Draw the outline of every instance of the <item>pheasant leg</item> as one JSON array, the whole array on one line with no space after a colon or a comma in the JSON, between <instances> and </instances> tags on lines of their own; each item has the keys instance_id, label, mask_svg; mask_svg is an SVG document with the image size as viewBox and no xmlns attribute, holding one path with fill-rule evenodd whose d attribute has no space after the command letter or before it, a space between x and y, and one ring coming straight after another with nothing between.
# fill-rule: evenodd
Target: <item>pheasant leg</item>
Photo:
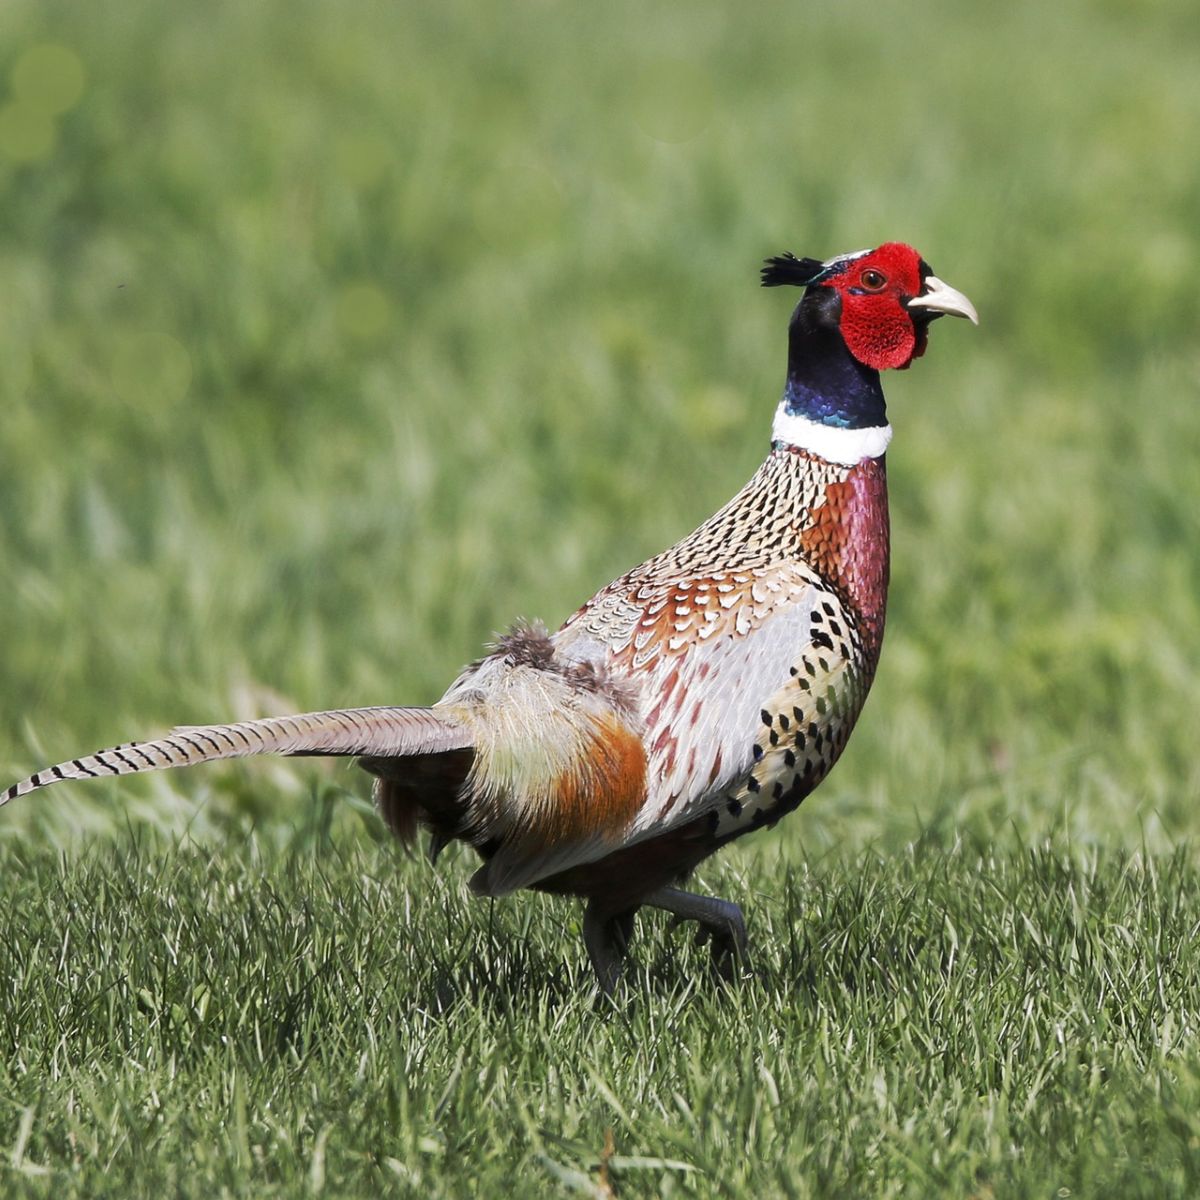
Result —
<instances>
[{"instance_id":1,"label":"pheasant leg","mask_svg":"<svg viewBox=\"0 0 1200 1200\"><path fill-rule=\"evenodd\" d=\"M585 909L583 925L584 941L601 990L608 996L613 995L622 972L632 930L636 908L615 915L592 900Z\"/></svg>"}]
</instances>

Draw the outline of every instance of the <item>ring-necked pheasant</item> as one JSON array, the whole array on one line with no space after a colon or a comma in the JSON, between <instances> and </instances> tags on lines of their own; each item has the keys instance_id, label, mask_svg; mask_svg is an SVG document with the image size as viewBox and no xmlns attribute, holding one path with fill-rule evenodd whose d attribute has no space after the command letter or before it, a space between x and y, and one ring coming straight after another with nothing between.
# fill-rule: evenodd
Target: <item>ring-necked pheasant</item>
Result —
<instances>
[{"instance_id":1,"label":"ring-necked pheasant","mask_svg":"<svg viewBox=\"0 0 1200 1200\"><path fill-rule=\"evenodd\" d=\"M450 838L468 841L485 861L470 881L477 894L495 897L525 887L585 897L584 937L601 986L610 992L619 976L634 913L645 904L697 922L711 937L718 962L745 953L742 912L732 903L674 888L703 859L742 834L777 823L819 784L842 752L871 684L880 652L889 568L889 536L884 457L891 436L878 372L907 366L925 351L929 323L944 313L978 320L970 301L938 279L911 246L892 243L823 262L786 255L766 261L761 282L807 289L790 322L786 387L774 419L770 454L746 487L694 532L601 590L551 635L538 625L519 625L462 673L431 708L376 707L177 729L161 739L124 744L40 771L2 794L0 804L59 780L121 774L262 753L353 756L376 778L375 797L386 824L407 844L427 826L432 861Z\"/></svg>"}]
</instances>

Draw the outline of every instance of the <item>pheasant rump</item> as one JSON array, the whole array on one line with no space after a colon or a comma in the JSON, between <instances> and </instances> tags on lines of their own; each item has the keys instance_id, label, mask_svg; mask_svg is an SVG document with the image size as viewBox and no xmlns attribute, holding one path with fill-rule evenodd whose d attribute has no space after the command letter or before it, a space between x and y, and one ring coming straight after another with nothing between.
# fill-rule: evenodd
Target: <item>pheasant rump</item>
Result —
<instances>
[{"instance_id":1,"label":"pheasant rump","mask_svg":"<svg viewBox=\"0 0 1200 1200\"><path fill-rule=\"evenodd\" d=\"M255 754L354 756L376 779L374 793L383 819L406 844L428 829L432 860L450 838L469 842L483 859L470 884L479 895L496 897L526 887L585 898L584 939L601 987L610 991L618 980L635 911L648 904L701 924L721 966L746 953L745 927L737 905L676 888L705 857L747 832L774 825L822 782L845 746L875 674L883 632L889 564L885 452L891 436L878 372L907 366L925 351L929 324L944 313L977 320L969 300L937 278L911 246L892 243L823 261L786 255L766 261L761 282L806 289L790 321L786 384L773 422L771 450L754 477L724 507L676 545L628 572L592 597L554 634L537 625L518 625L460 675L430 708L382 707L322 712L219 725L179 727L160 739L126 743L40 771L4 792L0 804L60 780L122 774Z\"/></svg>"}]
</instances>

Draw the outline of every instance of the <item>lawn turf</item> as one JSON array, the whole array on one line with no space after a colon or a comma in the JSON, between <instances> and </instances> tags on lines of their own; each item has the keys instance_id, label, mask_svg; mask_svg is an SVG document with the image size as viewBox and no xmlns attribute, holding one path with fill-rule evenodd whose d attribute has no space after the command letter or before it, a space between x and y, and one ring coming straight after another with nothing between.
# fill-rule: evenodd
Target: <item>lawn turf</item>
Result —
<instances>
[{"instance_id":1,"label":"lawn turf","mask_svg":"<svg viewBox=\"0 0 1200 1200\"><path fill-rule=\"evenodd\" d=\"M68 859L7 846L1 862L19 918L0 944L0 968L13 991L0 1016L0 1121L16 1131L5 1195L271 1195L554 1196L596 1187L608 1130L613 1134L609 1178L619 1195L1188 1196L1200 1182L1200 1059L1195 1052L1198 886L1188 856L1064 854L1042 847L1000 855L963 844L795 864L772 879L706 872L746 907L756 946L751 977L721 988L707 978L705 953L655 915L641 919L628 988L614 1004L596 995L579 936L579 914L546 897L482 908L458 884L394 849L313 832L281 847L250 838L222 848L135 840Z\"/></svg>"}]
</instances>

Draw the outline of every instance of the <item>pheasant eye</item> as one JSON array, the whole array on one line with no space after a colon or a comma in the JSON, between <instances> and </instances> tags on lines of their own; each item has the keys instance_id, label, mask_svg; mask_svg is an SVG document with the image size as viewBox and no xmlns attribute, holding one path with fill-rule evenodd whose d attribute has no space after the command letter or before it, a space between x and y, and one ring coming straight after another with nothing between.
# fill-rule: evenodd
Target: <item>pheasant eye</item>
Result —
<instances>
[{"instance_id":1,"label":"pheasant eye","mask_svg":"<svg viewBox=\"0 0 1200 1200\"><path fill-rule=\"evenodd\" d=\"M875 269L868 269L863 271L860 277L861 285L868 290L877 291L883 288L887 282L886 276L881 272Z\"/></svg>"}]
</instances>

